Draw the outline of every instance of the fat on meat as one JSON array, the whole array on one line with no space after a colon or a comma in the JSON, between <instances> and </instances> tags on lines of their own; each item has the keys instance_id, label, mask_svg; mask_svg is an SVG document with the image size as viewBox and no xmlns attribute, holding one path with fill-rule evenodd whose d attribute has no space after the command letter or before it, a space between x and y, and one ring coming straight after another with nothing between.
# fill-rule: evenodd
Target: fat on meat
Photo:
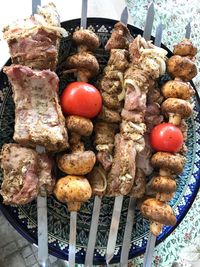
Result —
<instances>
[{"instance_id":1,"label":"fat on meat","mask_svg":"<svg viewBox=\"0 0 200 267\"><path fill-rule=\"evenodd\" d=\"M116 134L115 139L115 150L113 163L110 171L108 175L107 184L107 188L106 195L111 196L123 195L127 195L130 191L134 182L135 176L135 171L136 167L135 164L136 150L134 146L134 142L131 140L125 140L121 134Z\"/></svg>"},{"instance_id":2,"label":"fat on meat","mask_svg":"<svg viewBox=\"0 0 200 267\"><path fill-rule=\"evenodd\" d=\"M66 31L62 28L60 26L59 16L55 6L53 3L49 3L49 4L43 7L39 7L38 14L35 15L20 21L19 20L4 28L4 37L7 41L9 46L12 62L15 64L19 64L28 66L32 68L39 69L48 69L55 70L57 64L58 58L58 53L61 37L66 35Z\"/></svg>"},{"instance_id":3,"label":"fat on meat","mask_svg":"<svg viewBox=\"0 0 200 267\"><path fill-rule=\"evenodd\" d=\"M52 170L53 162L46 154L42 155L37 153L35 150L28 148L23 147L18 144L4 144L1 153L1 167L3 170L4 178L1 187L0 193L3 198L3 202L6 204L20 205L29 203L36 198L42 185L45 186L49 194L52 193L53 187L55 183L55 180L52 174Z\"/></svg>"},{"instance_id":4,"label":"fat on meat","mask_svg":"<svg viewBox=\"0 0 200 267\"><path fill-rule=\"evenodd\" d=\"M63 150L68 147L68 136L65 124L65 120L60 107L57 93L59 80L56 74L48 70L39 71L30 69L29 67L18 65L13 65L4 68L4 71L7 75L12 86L14 102L15 102L15 130L13 139L18 143L25 146L34 147L38 145L44 146L47 151L55 152L58 151Z\"/></svg>"}]
</instances>

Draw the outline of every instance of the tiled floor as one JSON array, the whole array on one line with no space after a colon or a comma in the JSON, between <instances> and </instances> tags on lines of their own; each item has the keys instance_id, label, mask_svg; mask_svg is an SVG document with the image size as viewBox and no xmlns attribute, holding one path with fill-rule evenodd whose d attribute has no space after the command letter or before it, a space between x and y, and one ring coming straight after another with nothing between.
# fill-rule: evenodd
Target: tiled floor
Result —
<instances>
[{"instance_id":1,"label":"tiled floor","mask_svg":"<svg viewBox=\"0 0 200 267\"><path fill-rule=\"evenodd\" d=\"M4 217L2 213L0 211L0 267L39 267L37 259L37 249L36 247L32 245L19 234L9 223ZM58 259L52 256L49 256L49 267L62 267L67 266L65 262Z\"/></svg>"}]
</instances>

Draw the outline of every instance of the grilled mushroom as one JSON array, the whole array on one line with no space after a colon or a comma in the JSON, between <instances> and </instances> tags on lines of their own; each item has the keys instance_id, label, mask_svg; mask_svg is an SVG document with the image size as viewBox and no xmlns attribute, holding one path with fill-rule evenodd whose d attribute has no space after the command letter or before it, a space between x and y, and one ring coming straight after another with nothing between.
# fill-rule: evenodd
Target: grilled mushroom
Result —
<instances>
[{"instance_id":1,"label":"grilled mushroom","mask_svg":"<svg viewBox=\"0 0 200 267\"><path fill-rule=\"evenodd\" d=\"M167 172L167 175L165 174L164 176L167 176L171 173L176 174L180 174L183 170L185 161L185 157L182 156L178 154L173 154L166 152L158 152L154 154L151 159L151 163L153 166L153 167L161 169L160 171L160 175L163 176L163 175L162 169L163 170Z\"/></svg>"},{"instance_id":2,"label":"grilled mushroom","mask_svg":"<svg viewBox=\"0 0 200 267\"><path fill-rule=\"evenodd\" d=\"M71 115L66 118L66 123L67 129L71 132L72 132L76 133L82 136L90 136L92 134L93 130L93 125L90 119L84 118L80 116L75 115Z\"/></svg>"},{"instance_id":3,"label":"grilled mushroom","mask_svg":"<svg viewBox=\"0 0 200 267\"><path fill-rule=\"evenodd\" d=\"M163 85L161 89L163 94L165 98L179 98L185 100L189 99L194 95L194 91L192 87L189 83L183 82L181 79L177 78L173 79L175 80L171 80L167 82Z\"/></svg>"},{"instance_id":4,"label":"grilled mushroom","mask_svg":"<svg viewBox=\"0 0 200 267\"><path fill-rule=\"evenodd\" d=\"M97 74L99 70L99 65L97 59L91 54L87 52L81 52L83 53L78 53L67 58L66 65L66 66L69 70L68 72L70 71L75 73L79 80L86 82Z\"/></svg>"},{"instance_id":5,"label":"grilled mushroom","mask_svg":"<svg viewBox=\"0 0 200 267\"><path fill-rule=\"evenodd\" d=\"M172 177L166 176L157 176L153 178L150 185L151 189L157 192L166 193L171 193L176 191L176 182Z\"/></svg>"},{"instance_id":6,"label":"grilled mushroom","mask_svg":"<svg viewBox=\"0 0 200 267\"><path fill-rule=\"evenodd\" d=\"M194 62L190 59L186 57L182 57L178 55L174 55L168 59L166 63L167 65L167 70L170 75L174 78L174 77L178 77L182 79L184 81L189 81L193 79L197 74L197 68Z\"/></svg>"},{"instance_id":7,"label":"grilled mushroom","mask_svg":"<svg viewBox=\"0 0 200 267\"><path fill-rule=\"evenodd\" d=\"M186 56L194 57L197 53L197 49L192 43L189 39L184 39L183 41L174 46L174 48L173 52L175 55Z\"/></svg>"},{"instance_id":8,"label":"grilled mushroom","mask_svg":"<svg viewBox=\"0 0 200 267\"><path fill-rule=\"evenodd\" d=\"M87 29L81 29L79 30L74 32L72 38L75 43L78 47L78 51L80 52L87 51L93 51L97 49L99 47L100 43L98 36L92 31Z\"/></svg>"},{"instance_id":9,"label":"grilled mushroom","mask_svg":"<svg viewBox=\"0 0 200 267\"><path fill-rule=\"evenodd\" d=\"M149 198L142 203L141 208L141 212L143 216L151 220L159 223L162 224L174 226L176 223L176 217L171 207L166 203L165 203L153 198Z\"/></svg>"},{"instance_id":10,"label":"grilled mushroom","mask_svg":"<svg viewBox=\"0 0 200 267\"><path fill-rule=\"evenodd\" d=\"M85 177L81 176L71 176L69 175L58 180L55 187L54 192L55 195L58 200L64 203L67 203L69 212L70 211L78 211L80 208L82 203L87 201L91 197L92 193L92 191L90 185L88 181Z\"/></svg>"},{"instance_id":11,"label":"grilled mushroom","mask_svg":"<svg viewBox=\"0 0 200 267\"><path fill-rule=\"evenodd\" d=\"M165 116L169 117L169 122L175 124L173 125L178 125L181 123L181 119L187 118L191 116L192 114L192 108L190 103L184 100L176 98L169 98L165 100L161 106L162 111Z\"/></svg>"},{"instance_id":12,"label":"grilled mushroom","mask_svg":"<svg viewBox=\"0 0 200 267\"><path fill-rule=\"evenodd\" d=\"M70 133L70 141L69 139L71 150L72 148L72 153L70 153L62 154L57 157L58 168L67 174L74 175L84 175L90 172L93 168L96 161L96 157L93 151L84 151L84 146L82 142L80 140L81 136L87 136L91 134L93 129L93 127L92 122L88 119L78 116L77 116L71 115L73 116L69 116L66 120L67 126Z\"/></svg>"}]
</instances>

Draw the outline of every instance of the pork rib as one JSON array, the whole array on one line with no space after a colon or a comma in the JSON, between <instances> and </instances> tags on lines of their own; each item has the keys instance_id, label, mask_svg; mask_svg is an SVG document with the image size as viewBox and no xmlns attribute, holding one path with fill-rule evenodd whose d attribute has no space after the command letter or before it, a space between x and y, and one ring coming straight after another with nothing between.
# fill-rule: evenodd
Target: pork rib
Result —
<instances>
[{"instance_id":1,"label":"pork rib","mask_svg":"<svg viewBox=\"0 0 200 267\"><path fill-rule=\"evenodd\" d=\"M58 96L57 94L59 81L57 75L49 70L45 70L41 71L33 70L28 67L19 65L13 65L4 68L4 71L7 75L12 86L14 102L15 102L15 130L13 139L22 145L30 147L34 147L38 145L44 146L47 151L56 152L65 149L68 145L68 138L67 131L65 127L65 121L58 100Z\"/></svg>"},{"instance_id":2,"label":"pork rib","mask_svg":"<svg viewBox=\"0 0 200 267\"><path fill-rule=\"evenodd\" d=\"M22 147L18 144L5 144L2 149L1 154L1 167L4 173L4 178L2 183L0 192L3 198L3 202L6 204L11 204L20 205L29 203L37 197L39 191L40 185L45 185L48 193L52 193L52 191L55 181L51 174L52 168L52 161L46 154L40 155L34 150L29 148Z\"/></svg>"},{"instance_id":3,"label":"pork rib","mask_svg":"<svg viewBox=\"0 0 200 267\"><path fill-rule=\"evenodd\" d=\"M66 31L60 27L59 16L56 9L54 4L51 3L46 6L40 7L37 14L21 21L17 21L14 23L4 28L4 37L7 41L9 46L11 56L13 64L19 64L28 66L32 68L39 69L48 69L55 70L57 63L59 46L61 37L66 35Z\"/></svg>"}]
</instances>

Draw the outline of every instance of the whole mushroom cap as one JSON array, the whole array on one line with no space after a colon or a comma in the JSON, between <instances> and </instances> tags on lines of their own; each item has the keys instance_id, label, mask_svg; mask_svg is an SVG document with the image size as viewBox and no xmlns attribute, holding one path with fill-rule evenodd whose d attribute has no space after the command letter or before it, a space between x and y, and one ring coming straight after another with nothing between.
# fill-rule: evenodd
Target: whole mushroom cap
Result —
<instances>
[{"instance_id":1,"label":"whole mushroom cap","mask_svg":"<svg viewBox=\"0 0 200 267\"><path fill-rule=\"evenodd\" d=\"M173 52L175 55L186 56L190 56L194 57L197 53L197 49L192 43L189 39L186 39L176 45L175 44Z\"/></svg>"},{"instance_id":2,"label":"whole mushroom cap","mask_svg":"<svg viewBox=\"0 0 200 267\"><path fill-rule=\"evenodd\" d=\"M142 204L140 209L143 216L153 221L158 222L162 224L174 226L176 223L176 217L171 207L166 203L160 201L153 198L148 198L150 199L146 199Z\"/></svg>"},{"instance_id":3,"label":"whole mushroom cap","mask_svg":"<svg viewBox=\"0 0 200 267\"><path fill-rule=\"evenodd\" d=\"M98 36L92 31L87 29L81 29L79 30L74 32L73 35L72 39L76 44L78 46L82 45L87 47L87 50L92 51L96 50L99 47L100 43Z\"/></svg>"},{"instance_id":4,"label":"whole mushroom cap","mask_svg":"<svg viewBox=\"0 0 200 267\"><path fill-rule=\"evenodd\" d=\"M76 207L80 206L81 203L86 202L91 197L92 193L91 187L88 181L85 177L81 176L75 176L69 175L64 177L63 177L58 180L55 186L54 193L57 199L61 202L66 203L70 203L74 205ZM76 202L80 203L77 206L76 203Z\"/></svg>"},{"instance_id":5,"label":"whole mushroom cap","mask_svg":"<svg viewBox=\"0 0 200 267\"><path fill-rule=\"evenodd\" d=\"M82 79L79 80L86 81L88 80L97 74L99 70L99 65L97 59L92 54L85 52L81 52L83 53L78 53L71 56L67 58L66 65L68 69L76 69L78 73L79 72L82 72L82 76L86 76Z\"/></svg>"},{"instance_id":6,"label":"whole mushroom cap","mask_svg":"<svg viewBox=\"0 0 200 267\"><path fill-rule=\"evenodd\" d=\"M166 176L156 176L158 177L154 177L151 183L151 189L157 192L164 193L171 193L176 191L176 181L170 177Z\"/></svg>"},{"instance_id":7,"label":"whole mushroom cap","mask_svg":"<svg viewBox=\"0 0 200 267\"><path fill-rule=\"evenodd\" d=\"M153 166L154 167L166 170L170 170L173 174L179 174L183 171L185 160L186 159L182 156L178 154L173 154L166 152L158 152L154 154L151 159L151 163Z\"/></svg>"},{"instance_id":8,"label":"whole mushroom cap","mask_svg":"<svg viewBox=\"0 0 200 267\"><path fill-rule=\"evenodd\" d=\"M182 118L187 118L191 116L192 114L192 108L190 103L182 99L174 98L168 98L162 103L161 108L162 112L167 116L171 113L175 114L179 114L181 117Z\"/></svg>"},{"instance_id":9,"label":"whole mushroom cap","mask_svg":"<svg viewBox=\"0 0 200 267\"><path fill-rule=\"evenodd\" d=\"M75 115L71 115L66 118L66 123L67 129L71 132L77 133L78 134L82 136L90 136L92 134L93 130L93 125L90 119Z\"/></svg>"},{"instance_id":10,"label":"whole mushroom cap","mask_svg":"<svg viewBox=\"0 0 200 267\"><path fill-rule=\"evenodd\" d=\"M174 77L178 77L180 78L184 81L189 81L193 79L197 74L197 68L195 64L192 60L187 57L182 57L178 55L175 55L171 57L166 61L167 71L174 79Z\"/></svg>"},{"instance_id":11,"label":"whole mushroom cap","mask_svg":"<svg viewBox=\"0 0 200 267\"><path fill-rule=\"evenodd\" d=\"M166 82L162 87L161 89L163 94L165 98L178 98L186 100L190 98L193 94L194 96L194 91L190 83L183 82L183 81L179 79L174 79L176 80L171 80Z\"/></svg>"}]
</instances>

